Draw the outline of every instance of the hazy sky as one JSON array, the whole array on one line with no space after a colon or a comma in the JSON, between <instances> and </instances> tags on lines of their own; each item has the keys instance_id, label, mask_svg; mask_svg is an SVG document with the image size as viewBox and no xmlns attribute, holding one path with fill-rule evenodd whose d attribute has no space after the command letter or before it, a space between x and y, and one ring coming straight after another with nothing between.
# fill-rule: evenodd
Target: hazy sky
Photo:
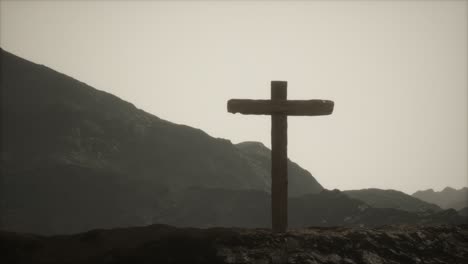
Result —
<instances>
[{"instance_id":1,"label":"hazy sky","mask_svg":"<svg viewBox=\"0 0 468 264\"><path fill-rule=\"evenodd\" d=\"M335 101L335 112L329 117L289 117L289 157L311 172L324 187L343 189L377 188L396 189L411 193L419 189L468 186L467 120L468 1L264 1L174 1L2 1L0 5L0 46L8 51L76 78L98 89L112 93L161 118L199 128L213 136L230 139L234 143L245 141L260 141L270 147L270 117L234 115L227 112L226 103L229 98L269 99L271 80L287 80L289 99L329 99Z\"/></svg>"}]
</instances>

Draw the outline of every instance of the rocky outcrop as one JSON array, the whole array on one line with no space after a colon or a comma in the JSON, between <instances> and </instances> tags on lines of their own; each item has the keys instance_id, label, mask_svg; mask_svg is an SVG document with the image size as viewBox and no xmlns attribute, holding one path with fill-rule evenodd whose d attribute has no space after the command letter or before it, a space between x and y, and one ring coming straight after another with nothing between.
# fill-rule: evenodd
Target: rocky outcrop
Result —
<instances>
[{"instance_id":1,"label":"rocky outcrop","mask_svg":"<svg viewBox=\"0 0 468 264\"><path fill-rule=\"evenodd\" d=\"M370 229L358 228L341 228L337 227L297 229L284 233L273 233L267 229L247 229L213 228L208 229L178 228L162 225L154 225L145 227L125 228L110 230L95 230L80 234L64 236L44 237L40 236L0 232L0 262L5 263L266 263L364 263L369 264L402 263L468 263L468 226L388 226Z\"/></svg>"}]
</instances>

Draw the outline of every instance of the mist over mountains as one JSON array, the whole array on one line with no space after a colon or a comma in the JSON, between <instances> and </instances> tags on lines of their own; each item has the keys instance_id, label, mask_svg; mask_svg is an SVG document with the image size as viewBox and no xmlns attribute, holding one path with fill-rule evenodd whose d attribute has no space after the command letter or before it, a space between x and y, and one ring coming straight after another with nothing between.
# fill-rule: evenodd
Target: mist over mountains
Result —
<instances>
[{"instance_id":1,"label":"mist over mountains","mask_svg":"<svg viewBox=\"0 0 468 264\"><path fill-rule=\"evenodd\" d=\"M412 212L418 212L431 211L436 212L441 211L441 208L435 204L430 203L411 196L399 191L393 190L384 190L373 188L357 190L348 190L343 192L351 197L365 202L371 206L378 208L392 208Z\"/></svg>"},{"instance_id":2,"label":"mist over mountains","mask_svg":"<svg viewBox=\"0 0 468 264\"><path fill-rule=\"evenodd\" d=\"M436 192L432 189L425 190L423 191L419 191L415 192L412 196L427 202L436 204L442 208L447 209L452 208L457 210L461 210L468 207L468 188L466 187L462 188L458 190L450 187L445 187L442 191Z\"/></svg>"},{"instance_id":3,"label":"mist over mountains","mask_svg":"<svg viewBox=\"0 0 468 264\"><path fill-rule=\"evenodd\" d=\"M258 142L246 142L235 145L228 140L212 137L199 129L172 123L145 112L111 94L98 90L44 66L33 63L1 50L1 112L2 128L0 210L1 216L0 229L44 234L73 233L94 229L162 223L180 226L196 226L200 227L219 226L268 227L270 223L270 150ZM311 174L289 160L289 214L291 226L376 225L395 223L459 223L466 220L454 210L444 210L402 193L383 193L377 190L370 193L330 191L323 188Z\"/></svg>"}]
</instances>

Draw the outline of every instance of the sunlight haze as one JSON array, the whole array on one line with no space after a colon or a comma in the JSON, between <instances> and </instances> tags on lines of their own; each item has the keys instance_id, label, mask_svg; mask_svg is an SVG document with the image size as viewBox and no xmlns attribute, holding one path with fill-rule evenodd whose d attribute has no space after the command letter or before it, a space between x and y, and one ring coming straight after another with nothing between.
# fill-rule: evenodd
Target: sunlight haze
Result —
<instances>
[{"instance_id":1,"label":"sunlight haze","mask_svg":"<svg viewBox=\"0 0 468 264\"><path fill-rule=\"evenodd\" d=\"M230 98L255 99L270 99L270 80L288 80L288 99L326 99L335 101L335 112L329 116L288 118L288 154L290 159L309 171L325 188L345 190L369 188L395 189L409 193L430 188L440 190L447 186L458 188L468 186L468 111L467 107L468 89L468 1L153 1L0 1L0 46L7 51L75 78L97 89L111 93L160 118L201 129L214 137L226 138L234 142L259 141L270 147L271 117L234 114L227 113L226 104Z\"/></svg>"}]
</instances>

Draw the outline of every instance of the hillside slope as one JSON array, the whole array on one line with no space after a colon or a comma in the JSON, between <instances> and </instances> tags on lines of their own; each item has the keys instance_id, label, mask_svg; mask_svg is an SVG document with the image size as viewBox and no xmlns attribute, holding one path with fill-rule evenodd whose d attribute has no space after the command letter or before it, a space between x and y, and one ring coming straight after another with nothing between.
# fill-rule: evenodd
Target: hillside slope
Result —
<instances>
[{"instance_id":1,"label":"hillside slope","mask_svg":"<svg viewBox=\"0 0 468 264\"><path fill-rule=\"evenodd\" d=\"M261 173L251 164L266 164L264 160L255 161L256 156L248 155L228 140L211 137L201 130L168 122L143 111L113 95L96 89L44 66L32 63L2 50L0 52L1 72L1 119L2 123L0 196L1 228L28 232L55 233L80 232L91 228L150 224L155 212L176 194L193 187L270 191L270 178ZM297 181L290 190L290 195L312 193L322 189L309 173L292 165L298 173L290 175ZM270 168L260 168L260 171L266 171Z\"/></svg>"}]
</instances>

